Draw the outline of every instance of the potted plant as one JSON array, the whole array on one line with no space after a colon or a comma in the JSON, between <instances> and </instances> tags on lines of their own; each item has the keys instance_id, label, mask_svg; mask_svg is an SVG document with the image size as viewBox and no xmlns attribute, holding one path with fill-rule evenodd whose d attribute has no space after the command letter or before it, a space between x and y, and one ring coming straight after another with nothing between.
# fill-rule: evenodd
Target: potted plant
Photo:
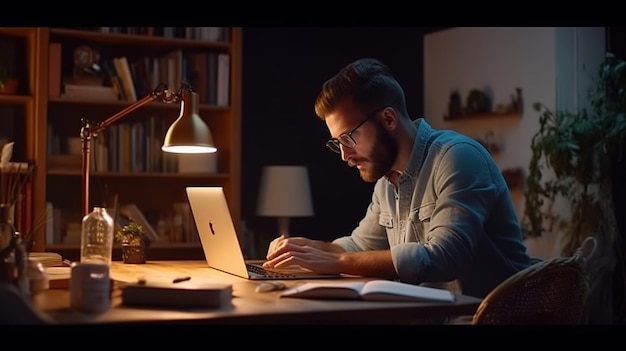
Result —
<instances>
[{"instance_id":1,"label":"potted plant","mask_svg":"<svg viewBox=\"0 0 626 351\"><path fill-rule=\"evenodd\" d=\"M17 92L18 84L18 80L11 76L8 66L4 64L0 64L0 94L14 94Z\"/></svg>"},{"instance_id":2,"label":"potted plant","mask_svg":"<svg viewBox=\"0 0 626 351\"><path fill-rule=\"evenodd\" d=\"M122 227L122 229L116 232L115 237L117 242L121 243L122 249L122 258L124 263L142 264L146 262L146 251L149 244L148 238L145 234L143 227L131 219L130 219L129 223Z\"/></svg>"},{"instance_id":3,"label":"potted plant","mask_svg":"<svg viewBox=\"0 0 626 351\"><path fill-rule=\"evenodd\" d=\"M590 322L611 323L615 320L615 311L623 309L624 280L623 239L618 227L615 202L624 200L614 196L613 187L620 180L615 177L615 167L625 167L623 156L626 133L626 62L608 53L599 68L598 74L589 92L590 109L581 109L577 111L552 111L539 103L534 104L534 108L539 114L539 129L532 139L531 144L532 153L524 193L525 204L522 225L525 238L537 237L548 231L559 234L563 256L571 256L587 235L593 235L598 243L594 253L587 263L587 269L590 279L591 290L590 301ZM568 216L557 210L564 205L568 209Z\"/></svg>"}]
</instances>

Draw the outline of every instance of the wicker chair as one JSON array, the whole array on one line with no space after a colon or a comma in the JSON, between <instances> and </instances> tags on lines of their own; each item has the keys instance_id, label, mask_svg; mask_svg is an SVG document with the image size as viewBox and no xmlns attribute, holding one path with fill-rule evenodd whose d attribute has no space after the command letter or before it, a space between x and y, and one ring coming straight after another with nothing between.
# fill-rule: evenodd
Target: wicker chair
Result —
<instances>
[{"instance_id":1,"label":"wicker chair","mask_svg":"<svg viewBox=\"0 0 626 351\"><path fill-rule=\"evenodd\" d=\"M487 295L480 304L471 321L471 325L525 325L556 324L560 325L573 324L587 324L586 306L589 289L589 284L585 266L586 260L594 253L596 242L594 237L587 237L572 257L559 257L540 261L517 273L505 280ZM593 245L589 253L585 253L585 249L589 242Z\"/></svg>"}]
</instances>

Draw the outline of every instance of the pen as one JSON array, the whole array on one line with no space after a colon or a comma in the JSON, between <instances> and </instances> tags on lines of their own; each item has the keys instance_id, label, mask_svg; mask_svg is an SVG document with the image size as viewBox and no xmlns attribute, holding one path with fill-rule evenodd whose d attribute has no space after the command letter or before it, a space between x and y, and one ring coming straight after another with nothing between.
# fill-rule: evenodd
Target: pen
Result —
<instances>
[{"instance_id":1,"label":"pen","mask_svg":"<svg viewBox=\"0 0 626 351\"><path fill-rule=\"evenodd\" d=\"M190 277L179 277L181 278L176 278L171 282L176 283L177 283L190 280L192 278Z\"/></svg>"}]
</instances>

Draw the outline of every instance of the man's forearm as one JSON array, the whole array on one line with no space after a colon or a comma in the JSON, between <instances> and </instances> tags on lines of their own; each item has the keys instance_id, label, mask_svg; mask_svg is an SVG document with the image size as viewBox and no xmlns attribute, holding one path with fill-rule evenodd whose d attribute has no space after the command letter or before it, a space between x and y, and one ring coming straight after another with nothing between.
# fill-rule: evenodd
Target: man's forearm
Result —
<instances>
[{"instance_id":1,"label":"man's forearm","mask_svg":"<svg viewBox=\"0 0 626 351\"><path fill-rule=\"evenodd\" d=\"M349 252L342 253L339 260L341 272L349 274L371 277L375 277L387 279L395 279L398 277L393 263L390 250L382 250L378 251L371 251Z\"/></svg>"}]
</instances>

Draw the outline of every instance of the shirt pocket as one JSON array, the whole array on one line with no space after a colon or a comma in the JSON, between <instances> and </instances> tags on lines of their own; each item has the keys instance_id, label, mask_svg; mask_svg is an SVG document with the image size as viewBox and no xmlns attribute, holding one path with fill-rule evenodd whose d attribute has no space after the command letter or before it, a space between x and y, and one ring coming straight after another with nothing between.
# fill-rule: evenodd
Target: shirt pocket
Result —
<instances>
[{"instance_id":1,"label":"shirt pocket","mask_svg":"<svg viewBox=\"0 0 626 351\"><path fill-rule=\"evenodd\" d=\"M419 222L429 222L435 207L435 206L434 202L433 204L429 204L423 205L417 210L417 218Z\"/></svg>"},{"instance_id":2,"label":"shirt pocket","mask_svg":"<svg viewBox=\"0 0 626 351\"><path fill-rule=\"evenodd\" d=\"M389 230L393 228L393 216L388 212L381 212L379 215L379 224Z\"/></svg>"},{"instance_id":3,"label":"shirt pocket","mask_svg":"<svg viewBox=\"0 0 626 351\"><path fill-rule=\"evenodd\" d=\"M435 206L434 204L428 204L420 207L412 211L410 216L411 220L412 230L413 234L417 240L417 242L425 243L427 239L425 235L429 230L430 226L430 219L434 210Z\"/></svg>"}]
</instances>

